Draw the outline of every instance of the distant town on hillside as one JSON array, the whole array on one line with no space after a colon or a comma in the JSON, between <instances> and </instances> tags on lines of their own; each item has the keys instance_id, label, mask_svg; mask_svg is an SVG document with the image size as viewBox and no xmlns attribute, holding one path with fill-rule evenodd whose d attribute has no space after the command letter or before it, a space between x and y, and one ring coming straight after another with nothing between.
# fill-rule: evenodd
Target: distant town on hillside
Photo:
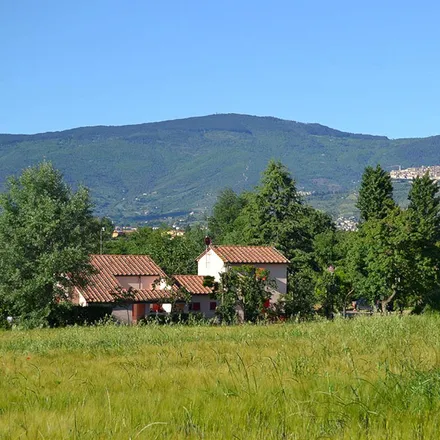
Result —
<instances>
[{"instance_id":1,"label":"distant town on hillside","mask_svg":"<svg viewBox=\"0 0 440 440\"><path fill-rule=\"evenodd\" d=\"M303 123L275 118L236 114L216 114L211 115L136 125L84 127L58 132L29 135L0 134L0 148L2 155L0 170L0 192L5 189L4 183L9 175L18 175L22 169L45 160L50 162L63 173L67 182L74 186L79 182L89 188L93 199L95 215L109 217L117 224L127 226L159 226L163 223L185 225L204 221L209 215L220 191L227 187L238 193L251 190L258 182L261 174L270 159L281 159L290 171L303 195L312 206L330 214L333 219L357 217L356 195L364 167L380 163L386 170L397 169L396 163L404 168L438 163L440 136L409 139L389 139L383 136L347 133L318 124ZM398 203L406 200L409 180L394 180L397 185L395 196Z\"/></svg>"},{"instance_id":2,"label":"distant town on hillside","mask_svg":"<svg viewBox=\"0 0 440 440\"><path fill-rule=\"evenodd\" d=\"M440 180L440 165L434 165L432 166L428 166L414 167L403 169L399 166L399 170L392 170L390 173L391 178L397 180L411 180L417 177L421 177L428 171L430 178L436 180Z\"/></svg>"}]
</instances>

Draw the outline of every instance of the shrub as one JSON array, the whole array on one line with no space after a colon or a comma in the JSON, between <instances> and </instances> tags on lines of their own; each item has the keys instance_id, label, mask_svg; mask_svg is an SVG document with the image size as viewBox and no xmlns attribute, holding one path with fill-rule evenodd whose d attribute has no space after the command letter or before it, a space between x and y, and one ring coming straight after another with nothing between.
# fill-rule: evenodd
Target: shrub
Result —
<instances>
[{"instance_id":1,"label":"shrub","mask_svg":"<svg viewBox=\"0 0 440 440\"><path fill-rule=\"evenodd\" d=\"M84 325L96 323L111 315L112 310L110 307L102 306L90 306L84 307L72 304L68 302L62 302L53 305L47 318L47 322L50 327L63 327L71 325Z\"/></svg>"}]
</instances>

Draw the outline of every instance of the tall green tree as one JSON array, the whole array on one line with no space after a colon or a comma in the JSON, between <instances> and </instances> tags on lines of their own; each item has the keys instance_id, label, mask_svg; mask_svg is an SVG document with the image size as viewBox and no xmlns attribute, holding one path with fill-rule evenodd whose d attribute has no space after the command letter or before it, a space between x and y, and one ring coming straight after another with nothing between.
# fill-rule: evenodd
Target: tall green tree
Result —
<instances>
[{"instance_id":1,"label":"tall green tree","mask_svg":"<svg viewBox=\"0 0 440 440\"><path fill-rule=\"evenodd\" d=\"M395 205L393 198L393 191L391 179L389 173L382 169L380 165L376 165L376 169L368 165L363 174L358 196L357 207L360 211L360 217L361 221L367 221L373 219L381 219L385 217L390 209L392 209Z\"/></svg>"},{"instance_id":2,"label":"tall green tree","mask_svg":"<svg viewBox=\"0 0 440 440\"><path fill-rule=\"evenodd\" d=\"M391 301L397 301L402 307L408 304L411 288L411 283L414 272L414 252L410 226L407 212L395 206L383 219L371 219L364 223L352 244L352 248L348 256L348 262L356 290L356 295L366 297L372 302L379 301L384 312Z\"/></svg>"},{"instance_id":3,"label":"tall green tree","mask_svg":"<svg viewBox=\"0 0 440 440\"><path fill-rule=\"evenodd\" d=\"M333 234L334 226L329 216L305 204L297 190L295 181L285 166L280 162L270 161L266 169L262 174L261 183L251 192L244 193L240 197L242 206L237 217L238 208L233 210L234 215L230 216L229 204L238 207L232 203L238 197L230 192L224 193L217 206L220 212L215 216L220 218L220 213L223 208L226 212L225 217L234 220L225 222L231 229L221 240L222 244L265 245L272 245L281 251L290 259L288 293L283 298L280 310L288 316L298 316L301 320L311 315L315 298L314 289L317 277L322 268L315 254L314 236L328 232Z\"/></svg>"},{"instance_id":4,"label":"tall green tree","mask_svg":"<svg viewBox=\"0 0 440 440\"><path fill-rule=\"evenodd\" d=\"M298 193L295 182L285 166L280 162L270 161L262 176L261 182L252 195L248 197L248 202L242 211L240 217L237 221L243 225L243 239L249 244L272 244L289 256L292 249L301 247L307 232L303 221L304 213L301 197Z\"/></svg>"},{"instance_id":5,"label":"tall green tree","mask_svg":"<svg viewBox=\"0 0 440 440\"><path fill-rule=\"evenodd\" d=\"M408 208L408 216L410 224L413 249L413 261L414 273L412 277L412 288L416 305L416 310L422 310L424 306L429 305L436 308L440 308L440 276L438 268L438 263L440 259L440 199L438 195L439 187L438 183L429 177L428 172L424 176L414 179L408 197L410 202Z\"/></svg>"},{"instance_id":6,"label":"tall green tree","mask_svg":"<svg viewBox=\"0 0 440 440\"><path fill-rule=\"evenodd\" d=\"M57 298L65 296L65 289L74 284L84 283L84 277L90 269L89 262L89 254L96 246L96 240L98 223L93 219L89 194L86 188L81 187L74 193L64 181L61 174L49 163L45 162L39 165L25 169L19 178L12 177L8 180L6 192L0 195L0 304L11 316L43 324Z\"/></svg>"},{"instance_id":7,"label":"tall green tree","mask_svg":"<svg viewBox=\"0 0 440 440\"><path fill-rule=\"evenodd\" d=\"M280 312L289 318L296 318L299 320L305 320L311 318L313 315L316 302L315 288L316 284L317 274L311 267L304 265L304 266L290 274L289 273L287 294L280 298L280 305L279 303Z\"/></svg>"},{"instance_id":8,"label":"tall green tree","mask_svg":"<svg viewBox=\"0 0 440 440\"><path fill-rule=\"evenodd\" d=\"M218 195L216 204L214 205L212 215L208 220L208 227L210 235L214 242L223 243L228 240L228 236L234 233L235 227L235 222L239 215L245 204L245 200L243 196L237 194L230 188L226 188Z\"/></svg>"},{"instance_id":9,"label":"tall green tree","mask_svg":"<svg viewBox=\"0 0 440 440\"><path fill-rule=\"evenodd\" d=\"M323 271L319 277L315 287L316 297L321 306L321 311L326 318L333 318L334 313L344 308L344 302L346 295L343 284L338 274L333 267Z\"/></svg>"},{"instance_id":10,"label":"tall green tree","mask_svg":"<svg viewBox=\"0 0 440 440\"><path fill-rule=\"evenodd\" d=\"M430 178L427 172L423 177L416 177L413 181L408 197L409 202L408 210L410 214L410 219L414 228L420 235L426 243L434 243L440 240L440 198L438 194L439 190L439 186L437 182Z\"/></svg>"}]
</instances>

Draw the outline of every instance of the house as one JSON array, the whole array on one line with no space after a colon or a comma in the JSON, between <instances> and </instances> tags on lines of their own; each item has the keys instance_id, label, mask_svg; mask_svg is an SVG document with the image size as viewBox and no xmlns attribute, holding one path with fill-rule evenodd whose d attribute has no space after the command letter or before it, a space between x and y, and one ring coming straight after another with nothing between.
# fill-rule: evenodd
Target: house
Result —
<instances>
[{"instance_id":1,"label":"house","mask_svg":"<svg viewBox=\"0 0 440 440\"><path fill-rule=\"evenodd\" d=\"M134 322L147 315L152 311L157 311L163 308L171 310L170 304L167 303L167 299L171 299L172 292L171 287L164 282L166 275L158 265L147 255L91 255L90 261L94 271L88 278L86 287L75 286L72 293L72 299L73 303L84 306L93 304L107 305L113 309L113 315L125 321ZM128 305L118 300L124 293L133 292Z\"/></svg>"},{"instance_id":2,"label":"house","mask_svg":"<svg viewBox=\"0 0 440 440\"><path fill-rule=\"evenodd\" d=\"M205 276L212 276L219 282L221 273L234 266L249 265L268 270L271 278L276 282L276 290L272 294L271 302L276 302L279 295L287 292L287 268L289 261L275 247L265 246L210 246L198 258L198 275L173 275L173 282L169 283L167 275L163 271L148 255L91 255L90 261L94 271L88 276L86 287L75 286L71 294L72 302L82 306L95 305L99 304L111 308L114 316L124 321L134 322L153 313L171 313L172 305L184 312L198 312L209 318L214 317L218 303L212 294L212 288L203 285ZM180 288L192 295L189 304L185 304L183 300L176 301Z\"/></svg>"},{"instance_id":3,"label":"house","mask_svg":"<svg viewBox=\"0 0 440 440\"><path fill-rule=\"evenodd\" d=\"M217 282L220 280L220 274L233 267L248 265L268 270L270 278L276 282L276 293L273 294L271 300L272 303L277 301L279 294L285 294L287 291L287 271L289 260L280 252L275 247L269 246L254 246L210 245L197 259L199 276L213 276Z\"/></svg>"},{"instance_id":4,"label":"house","mask_svg":"<svg viewBox=\"0 0 440 440\"><path fill-rule=\"evenodd\" d=\"M205 317L210 318L214 317L217 305L217 301L213 297L212 292L213 294L212 288L203 286L204 276L194 275L174 275L173 277L178 287L186 289L191 295L191 301L188 305L188 311L197 312L202 313Z\"/></svg>"}]
</instances>

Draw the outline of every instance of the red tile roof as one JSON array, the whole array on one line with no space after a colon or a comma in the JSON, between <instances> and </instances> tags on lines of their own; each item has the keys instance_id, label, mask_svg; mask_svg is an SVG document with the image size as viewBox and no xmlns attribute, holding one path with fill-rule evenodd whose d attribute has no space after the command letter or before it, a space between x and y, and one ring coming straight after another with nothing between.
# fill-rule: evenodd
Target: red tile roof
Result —
<instances>
[{"instance_id":1,"label":"red tile roof","mask_svg":"<svg viewBox=\"0 0 440 440\"><path fill-rule=\"evenodd\" d=\"M112 294L116 288L121 286L116 277L119 276L156 276L159 278L167 276L148 255L91 255L90 261L96 273L89 275L86 288L77 288L87 302L102 302L106 303L115 301ZM146 301L151 300L164 299L169 297L169 292L165 290L139 290L135 289L134 301Z\"/></svg>"},{"instance_id":2,"label":"red tile roof","mask_svg":"<svg viewBox=\"0 0 440 440\"><path fill-rule=\"evenodd\" d=\"M109 272L116 276L151 276L156 275L165 276L165 274L159 266L147 255L91 255L91 263L95 268Z\"/></svg>"},{"instance_id":3,"label":"red tile roof","mask_svg":"<svg viewBox=\"0 0 440 440\"><path fill-rule=\"evenodd\" d=\"M236 264L288 264L289 260L280 252L275 247L269 246L226 246L214 245L210 247L225 263ZM199 260L206 254L206 250L196 259Z\"/></svg>"},{"instance_id":4,"label":"red tile roof","mask_svg":"<svg viewBox=\"0 0 440 440\"><path fill-rule=\"evenodd\" d=\"M212 288L207 287L203 286L203 281L205 277L196 275L174 275L174 279L175 279L179 286L185 288L188 292L192 294L207 295L212 293Z\"/></svg>"}]
</instances>

